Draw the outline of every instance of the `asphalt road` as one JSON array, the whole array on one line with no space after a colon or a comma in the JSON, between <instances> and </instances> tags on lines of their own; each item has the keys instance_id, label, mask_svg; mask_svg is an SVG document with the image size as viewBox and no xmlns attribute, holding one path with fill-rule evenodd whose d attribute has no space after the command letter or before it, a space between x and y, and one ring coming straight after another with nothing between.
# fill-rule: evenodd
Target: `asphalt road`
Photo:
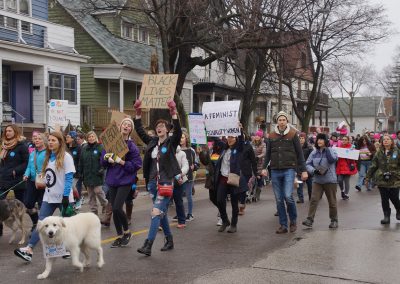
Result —
<instances>
[{"instance_id":1,"label":"asphalt road","mask_svg":"<svg viewBox=\"0 0 400 284\"><path fill-rule=\"evenodd\" d=\"M102 229L105 266L100 270L94 266L95 257L93 254L93 266L81 273L71 265L70 260L58 259L48 279L39 281L45 283L188 283L208 283L200 280L216 275L222 279L227 279L233 275L240 275L226 283L243 283L240 277L244 273L230 274L235 269L247 271L256 263L265 260L273 253L294 245L299 242L312 232L324 232L329 235L328 205L325 197L321 200L312 230L302 228L301 222L307 216L308 202L298 205L298 232L281 235L274 234L278 224L278 218L274 216L276 210L274 198L270 186L262 192L261 201L247 205L245 215L239 217L238 232L234 234L222 233L217 232L216 220L217 210L208 199L208 192L200 185L196 185L196 194L194 198L194 212L195 220L187 224L185 229L172 228L176 249L166 252L159 251L163 244L163 235L160 231L153 246L153 252L151 257L142 256L135 251L145 240L150 219L151 202L149 197L141 194L135 202L132 229L134 236L129 246L124 248L109 248L115 234L114 227ZM379 223L382 217L379 193L376 188L370 192L355 192L354 187L355 178L353 177L350 200L344 201L340 199L338 193L339 231L345 232L350 229L398 232L400 226L392 215L392 225L384 227ZM41 245L36 247L32 263L26 263L14 256L12 251L18 246L7 244L10 231L6 227L4 236L0 238L0 283L38 283L36 276L44 270L44 261ZM255 275L249 279L259 279L253 283L295 283L285 278L276 281L269 281L275 272L270 270L269 274ZM311 282L316 283L335 283L337 282L313 281L315 275L306 276L301 274L306 279L303 283ZM304 260L300 254L300 260L306 262L311 258L304 252ZM170 207L169 217L175 216L175 208ZM84 205L83 210L88 210ZM228 205L228 215L230 210Z\"/></svg>"}]
</instances>

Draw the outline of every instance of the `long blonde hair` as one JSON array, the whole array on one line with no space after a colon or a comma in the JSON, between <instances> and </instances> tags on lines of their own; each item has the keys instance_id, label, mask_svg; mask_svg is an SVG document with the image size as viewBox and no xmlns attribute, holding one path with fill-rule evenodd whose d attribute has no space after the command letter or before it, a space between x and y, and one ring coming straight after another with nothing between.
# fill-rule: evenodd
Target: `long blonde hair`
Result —
<instances>
[{"instance_id":1,"label":"long blonde hair","mask_svg":"<svg viewBox=\"0 0 400 284\"><path fill-rule=\"evenodd\" d=\"M64 140L64 138L62 134L58 132L53 132L48 135L56 137L59 143L59 147L55 154L56 156L56 169L59 170L63 169L64 160L66 151L66 144ZM42 169L42 173L44 173L48 165L49 160L52 152L49 148L49 146L47 146L45 159L43 165Z\"/></svg>"}]
</instances>

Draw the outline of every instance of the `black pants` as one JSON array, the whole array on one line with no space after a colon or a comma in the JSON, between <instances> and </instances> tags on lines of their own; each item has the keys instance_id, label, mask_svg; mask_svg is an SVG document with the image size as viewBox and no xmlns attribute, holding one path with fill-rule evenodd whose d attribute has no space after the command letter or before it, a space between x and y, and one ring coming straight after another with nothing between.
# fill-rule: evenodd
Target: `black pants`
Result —
<instances>
[{"instance_id":1,"label":"black pants","mask_svg":"<svg viewBox=\"0 0 400 284\"><path fill-rule=\"evenodd\" d=\"M217 195L217 202L219 211L222 219L224 223L228 223L228 218L226 210L226 203L227 195L230 194L230 197L232 209L232 214L231 225L236 226L238 221L239 205L239 194L235 194L233 193L234 189L234 187L229 185L225 182L228 180L224 177L220 177L218 184Z\"/></svg>"},{"instance_id":2,"label":"black pants","mask_svg":"<svg viewBox=\"0 0 400 284\"><path fill-rule=\"evenodd\" d=\"M387 188L379 187L379 190L381 197L382 208L385 215L390 215L390 210L391 212L389 201L390 200L394 206L397 211L400 212L400 207L399 192L399 188Z\"/></svg>"},{"instance_id":3,"label":"black pants","mask_svg":"<svg viewBox=\"0 0 400 284\"><path fill-rule=\"evenodd\" d=\"M123 230L126 231L129 229L128 226L128 222L127 217L123 209L123 206L131 190L131 186L127 185L127 186L114 187L110 187L110 192L109 190L110 197L110 201L112 205L113 218L116 229L118 235L123 235Z\"/></svg>"},{"instance_id":4,"label":"black pants","mask_svg":"<svg viewBox=\"0 0 400 284\"><path fill-rule=\"evenodd\" d=\"M38 203L40 209L42 202L45 190L37 189L34 181L28 180L26 183L26 187L25 198L24 203L27 209L27 211L32 221L33 225L36 225L38 221L38 212L34 211L33 213L32 210L35 206L36 202Z\"/></svg>"},{"instance_id":5,"label":"black pants","mask_svg":"<svg viewBox=\"0 0 400 284\"><path fill-rule=\"evenodd\" d=\"M209 189L209 199L218 209L217 196L217 188L212 188L214 189Z\"/></svg>"}]
</instances>

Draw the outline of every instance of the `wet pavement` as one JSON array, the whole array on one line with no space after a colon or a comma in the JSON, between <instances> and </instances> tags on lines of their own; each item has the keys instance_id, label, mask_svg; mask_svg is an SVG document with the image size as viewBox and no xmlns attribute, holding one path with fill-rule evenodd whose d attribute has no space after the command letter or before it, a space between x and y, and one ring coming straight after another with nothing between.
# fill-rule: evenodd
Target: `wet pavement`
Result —
<instances>
[{"instance_id":1,"label":"wet pavement","mask_svg":"<svg viewBox=\"0 0 400 284\"><path fill-rule=\"evenodd\" d=\"M151 202L149 197L141 193L135 203L131 229L135 235L127 248L109 248L116 231L113 227L102 229L105 266L100 270L94 267L87 269L82 273L71 266L70 260L58 259L48 279L39 281L35 276L44 270L44 260L40 244L36 247L32 263L25 263L13 255L13 250L17 245L8 245L9 229L5 229L5 235L0 238L0 283L82 283L399 283L397 274L400 270L400 222L396 221L393 213L390 226L381 226L380 221L382 215L378 190L357 192L352 185L350 200L338 200L339 226L337 230L329 230L328 205L325 196L321 201L315 219L313 229L304 229L300 223L307 217L308 201L303 204L298 204L298 232L281 235L274 234L278 224L278 218L274 216L276 209L272 191L270 186L262 192L262 201L247 205L245 215L239 217L238 232L234 234L222 233L217 232L216 220L217 210L208 199L208 192L200 185L196 185L196 194L194 198L194 221L187 223L186 229L178 229L173 225L172 230L174 235L175 249L167 252L159 251L163 244L163 234L159 233L154 245L151 258L143 256L135 252L145 240L150 219ZM173 218L175 209L171 206L169 215ZM88 209L84 206L83 211Z\"/></svg>"}]
</instances>

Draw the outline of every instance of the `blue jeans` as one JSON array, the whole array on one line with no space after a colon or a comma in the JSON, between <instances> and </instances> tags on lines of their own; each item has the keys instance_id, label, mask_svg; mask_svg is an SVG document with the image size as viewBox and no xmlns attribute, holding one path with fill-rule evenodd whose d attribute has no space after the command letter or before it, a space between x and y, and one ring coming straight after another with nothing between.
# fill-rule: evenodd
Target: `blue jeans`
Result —
<instances>
[{"instance_id":1,"label":"blue jeans","mask_svg":"<svg viewBox=\"0 0 400 284\"><path fill-rule=\"evenodd\" d=\"M279 222L282 227L287 228L288 226L288 221L286 212L285 201L287 205L287 210L291 223L296 223L297 218L297 214L296 205L292 195L293 194L294 182L296 171L293 169L286 169L282 170L271 170L272 185L276 200L277 208L279 216Z\"/></svg>"},{"instance_id":2,"label":"blue jeans","mask_svg":"<svg viewBox=\"0 0 400 284\"><path fill-rule=\"evenodd\" d=\"M186 219L185 210L183 202L183 193L185 189L185 183L181 185L179 185L176 181L174 185L173 195L173 199L175 203L176 212L178 219L178 224L185 224Z\"/></svg>"},{"instance_id":3,"label":"blue jeans","mask_svg":"<svg viewBox=\"0 0 400 284\"><path fill-rule=\"evenodd\" d=\"M160 224L166 237L172 235L170 229L168 221L168 207L170 198L161 196L158 196L157 191L157 185L156 181L149 181L148 185L148 189L152 198L153 202L153 210L157 209L162 213L158 215L152 215L150 227L147 239L153 241L155 240Z\"/></svg>"},{"instance_id":4,"label":"blue jeans","mask_svg":"<svg viewBox=\"0 0 400 284\"><path fill-rule=\"evenodd\" d=\"M359 176L357 184L361 189L364 183L364 180L366 176L366 174L368 170L371 165L371 161L362 161L362 159L359 163ZM370 182L368 186L368 190L371 190L372 188L372 183Z\"/></svg>"},{"instance_id":5,"label":"blue jeans","mask_svg":"<svg viewBox=\"0 0 400 284\"><path fill-rule=\"evenodd\" d=\"M297 193L298 197L299 200L304 201L304 192L303 194L304 183L308 184L307 185L308 194L309 200L311 200L312 190L312 176L309 176L306 182L300 183L297 189ZM301 178L301 176L298 176L299 181Z\"/></svg>"},{"instance_id":6,"label":"blue jeans","mask_svg":"<svg viewBox=\"0 0 400 284\"><path fill-rule=\"evenodd\" d=\"M188 214L192 215L193 207L192 191L193 189L193 181L188 181L182 185L185 191L187 200L187 206L188 210L187 214Z\"/></svg>"},{"instance_id":7,"label":"blue jeans","mask_svg":"<svg viewBox=\"0 0 400 284\"><path fill-rule=\"evenodd\" d=\"M39 220L42 220L49 216L52 216L53 214L57 208L61 207L61 204L59 203L50 203L43 201L40 209L39 216ZM31 237L28 243L28 247L29 246L33 249L39 241L39 234L36 228L32 233Z\"/></svg>"}]
</instances>

